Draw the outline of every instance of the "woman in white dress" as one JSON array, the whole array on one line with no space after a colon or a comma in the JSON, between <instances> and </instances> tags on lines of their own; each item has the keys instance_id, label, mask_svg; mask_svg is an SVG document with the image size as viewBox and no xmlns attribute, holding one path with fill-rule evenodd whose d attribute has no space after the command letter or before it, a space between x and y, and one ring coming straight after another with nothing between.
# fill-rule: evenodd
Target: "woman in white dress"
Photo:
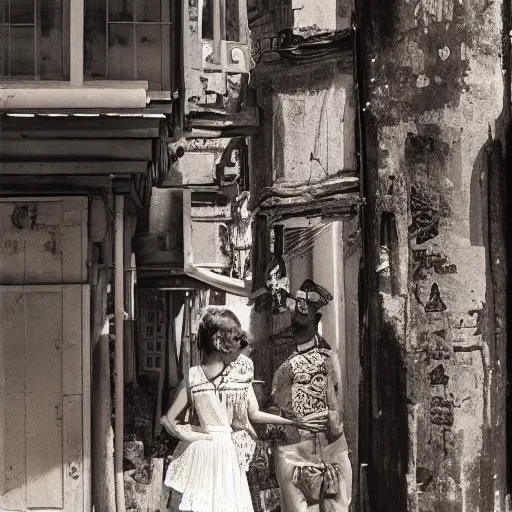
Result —
<instances>
[{"instance_id":1,"label":"woman in white dress","mask_svg":"<svg viewBox=\"0 0 512 512\"><path fill-rule=\"evenodd\" d=\"M181 382L174 402L161 421L166 430L180 441L166 474L165 485L173 489L172 511L203 512L253 512L253 508L246 474L255 446L254 440L247 432L255 433L249 423L268 423L297 426L303 429L316 431L321 426L315 422L298 422L260 411L252 386L253 376L253 364L251 360L238 352L248 344L237 316L226 308L210 308L203 314L198 331L199 342L204 357L201 365L190 368L188 381ZM197 416L199 426L178 423L177 419L188 404Z\"/></svg>"}]
</instances>

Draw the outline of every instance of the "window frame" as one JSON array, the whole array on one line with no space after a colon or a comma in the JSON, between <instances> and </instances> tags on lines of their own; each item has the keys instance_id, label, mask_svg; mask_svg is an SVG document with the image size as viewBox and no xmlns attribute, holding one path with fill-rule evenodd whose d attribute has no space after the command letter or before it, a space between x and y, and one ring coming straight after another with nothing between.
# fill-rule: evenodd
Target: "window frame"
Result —
<instances>
[{"instance_id":1,"label":"window frame","mask_svg":"<svg viewBox=\"0 0 512 512\"><path fill-rule=\"evenodd\" d=\"M248 22L246 9L242 6L242 0L238 0L238 16L239 34L238 41L232 41L227 39L227 22L226 17L227 13L226 2L229 0L198 0L198 18L197 37L200 45L211 48L211 59L207 60L202 55L202 66L209 71L239 74L248 73L249 69L250 58L248 34ZM213 24L213 39L203 38L203 11L205 2L209 2L212 6ZM245 64L241 65L238 60L232 59L233 51L238 49L244 53ZM185 16L184 27L187 27L187 19ZM184 37L192 36L191 32Z\"/></svg>"},{"instance_id":2,"label":"window frame","mask_svg":"<svg viewBox=\"0 0 512 512\"><path fill-rule=\"evenodd\" d=\"M135 89L142 88L146 89L148 98L163 100L171 99L172 91L148 91L148 81L143 79L122 80L100 79L84 79L85 18L85 7L86 0L69 0L68 6L63 13L64 23L68 26L69 32L63 37L63 45L64 53L68 53L66 73L69 78L61 80L47 80L29 79L25 77L0 77L0 85L7 88L12 86L37 89L49 89L65 87L79 88L84 86L88 87L111 88L117 85ZM169 52L171 58L165 69L162 59L162 72L166 69L171 77L170 82L171 90L173 85L172 80L172 52ZM171 39L172 43L175 24L172 19L172 7L170 14Z\"/></svg>"},{"instance_id":3,"label":"window frame","mask_svg":"<svg viewBox=\"0 0 512 512\"><path fill-rule=\"evenodd\" d=\"M133 20L129 21L113 20L109 18L109 0L105 0L105 78L86 77L82 80L87 84L93 83L118 82L135 82L139 81L149 82L144 78L140 79L138 76L138 66L137 51L138 47L136 35L139 27L149 26L161 28L168 27L169 46L164 45L163 36L163 31L161 31L161 48L160 63L161 73L160 84L161 89L148 89L150 98L163 100L167 99L171 99L173 84L172 73L172 47L174 39L175 22L173 18L173 8L172 3L176 0L162 0L160 10L160 21L146 21L138 20L137 14L140 7L138 4L144 0L129 0L133 8ZM112 79L108 78L109 72L109 36L111 28L115 26L131 25L133 37L133 79ZM84 7L84 14L86 0L82 0ZM165 81L168 83L168 87L164 88ZM84 63L82 58L82 71ZM162 78L167 74L167 79ZM162 21L164 17L168 20Z\"/></svg>"},{"instance_id":4,"label":"window frame","mask_svg":"<svg viewBox=\"0 0 512 512\"><path fill-rule=\"evenodd\" d=\"M39 49L38 42L38 34L41 30L41 20L37 21L38 5L45 0L34 0L34 19L33 23L21 23L8 24L9 32L11 27L34 27L34 68L33 79L30 74L14 76L0 76L0 84L4 85L15 84L21 84L37 88L53 85L70 84L75 85L81 83L80 76L74 68L80 64L76 62L76 56L72 54L72 49L73 43L71 34L75 33L78 38L83 38L83 13L81 17L82 21L82 25L80 28L80 5L84 6L84 0L69 0L69 3L63 1L62 19L63 17L63 27L66 27L62 35L63 65L63 76L69 76L69 79L60 79L47 80L38 78L38 72L39 66L37 61L37 57ZM67 52L69 56L66 63L65 57Z\"/></svg>"},{"instance_id":5,"label":"window frame","mask_svg":"<svg viewBox=\"0 0 512 512\"><path fill-rule=\"evenodd\" d=\"M161 371L165 369L166 346L168 333L168 311L169 305L167 297L158 289L139 289L138 312L138 338L139 342L138 353L138 367L140 373L148 374L153 374ZM155 364L159 360L159 367Z\"/></svg>"},{"instance_id":6,"label":"window frame","mask_svg":"<svg viewBox=\"0 0 512 512\"><path fill-rule=\"evenodd\" d=\"M4 85L13 84L20 84L35 88L51 87L52 85L63 86L61 85L83 86L83 58L84 36L84 18L85 0L69 0L69 8L65 7L63 13L64 24L67 24L69 31L63 34L63 49L64 55L67 49L69 55L68 66L64 71L69 71L69 80L49 80L29 79L25 77L0 77L0 84ZM37 0L33 3L36 7L38 1L45 1L43 0Z\"/></svg>"}]
</instances>

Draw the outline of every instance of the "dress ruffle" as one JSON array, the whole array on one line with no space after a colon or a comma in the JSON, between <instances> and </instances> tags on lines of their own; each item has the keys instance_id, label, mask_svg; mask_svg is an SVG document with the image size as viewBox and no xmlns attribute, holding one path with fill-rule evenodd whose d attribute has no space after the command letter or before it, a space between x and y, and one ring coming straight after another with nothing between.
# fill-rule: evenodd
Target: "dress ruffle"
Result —
<instances>
[{"instance_id":1,"label":"dress ruffle","mask_svg":"<svg viewBox=\"0 0 512 512\"><path fill-rule=\"evenodd\" d=\"M245 472L240 468L237 453L229 432L214 433L214 441L203 440L192 442L170 463L165 480L165 485L174 489L181 494L180 510L199 512L253 512L252 502Z\"/></svg>"}]
</instances>

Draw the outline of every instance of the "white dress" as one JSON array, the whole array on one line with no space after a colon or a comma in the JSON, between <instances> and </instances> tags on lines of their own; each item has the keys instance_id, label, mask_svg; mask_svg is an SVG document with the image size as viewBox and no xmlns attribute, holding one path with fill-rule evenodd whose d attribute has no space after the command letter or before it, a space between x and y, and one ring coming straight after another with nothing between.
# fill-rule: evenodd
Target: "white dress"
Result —
<instances>
[{"instance_id":1,"label":"white dress","mask_svg":"<svg viewBox=\"0 0 512 512\"><path fill-rule=\"evenodd\" d=\"M189 443L181 441L174 454L166 474L165 485L181 494L179 510L195 512L253 512L252 501L245 471L241 467L232 437L232 426L234 421L241 421L247 423L247 402L252 395L253 366L251 360L244 356L239 356L236 361L227 367L217 378L209 381L200 366L190 368L189 379L193 403L203 431L212 435L214 440L199 440Z\"/></svg>"}]
</instances>

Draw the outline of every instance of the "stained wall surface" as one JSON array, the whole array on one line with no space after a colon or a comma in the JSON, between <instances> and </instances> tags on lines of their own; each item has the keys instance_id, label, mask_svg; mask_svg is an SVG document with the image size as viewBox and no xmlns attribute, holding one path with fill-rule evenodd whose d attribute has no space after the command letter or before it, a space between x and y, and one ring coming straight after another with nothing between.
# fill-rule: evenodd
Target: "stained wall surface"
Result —
<instances>
[{"instance_id":1,"label":"stained wall surface","mask_svg":"<svg viewBox=\"0 0 512 512\"><path fill-rule=\"evenodd\" d=\"M375 510L456 511L505 510L504 385L505 362L503 244L499 195L490 196L500 177L501 141L508 108L504 109L504 82L501 61L502 2L401 1L381 2L370 0L361 3L360 19L363 42L361 57L365 93L364 110L366 149L367 241L368 285L371 292L368 367L371 373L370 414L371 431L370 480ZM388 244L391 268L387 276L377 270L382 261L380 248L385 230L395 233L395 241Z\"/></svg>"}]
</instances>

